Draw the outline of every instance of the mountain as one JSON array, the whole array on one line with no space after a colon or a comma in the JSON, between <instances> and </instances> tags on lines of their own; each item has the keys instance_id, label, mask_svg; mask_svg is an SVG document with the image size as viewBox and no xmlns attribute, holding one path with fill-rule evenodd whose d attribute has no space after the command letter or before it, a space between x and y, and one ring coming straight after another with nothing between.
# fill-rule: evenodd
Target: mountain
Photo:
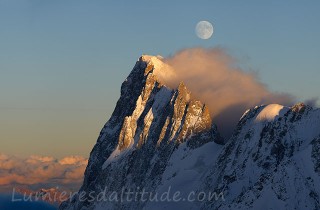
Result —
<instances>
[{"instance_id":1,"label":"mountain","mask_svg":"<svg viewBox=\"0 0 320 210\"><path fill-rule=\"evenodd\" d=\"M241 119L234 134L225 146L204 182L201 188L206 191L213 189L224 192L224 197L229 199L225 202L206 202L202 204L202 209L316 209L320 209L319 197L320 193L319 185L320 183L320 155L320 110L302 104L298 104L292 107L284 107L280 105L273 104L265 106L258 106L247 111Z\"/></svg>"},{"instance_id":2,"label":"mountain","mask_svg":"<svg viewBox=\"0 0 320 210\"><path fill-rule=\"evenodd\" d=\"M60 205L60 210L110 209L253 209L266 206L270 209L319 208L319 184L320 162L318 149L320 144L320 111L299 103L291 108L274 104L255 107L247 111L240 120L231 138L226 141L221 138L217 128L213 123L206 105L196 99L182 81L176 89L169 88L163 81L163 77L172 75L171 69L159 57L141 56L121 87L121 94L111 118L104 126L91 153L85 173L83 184L77 195Z\"/></svg>"}]
</instances>

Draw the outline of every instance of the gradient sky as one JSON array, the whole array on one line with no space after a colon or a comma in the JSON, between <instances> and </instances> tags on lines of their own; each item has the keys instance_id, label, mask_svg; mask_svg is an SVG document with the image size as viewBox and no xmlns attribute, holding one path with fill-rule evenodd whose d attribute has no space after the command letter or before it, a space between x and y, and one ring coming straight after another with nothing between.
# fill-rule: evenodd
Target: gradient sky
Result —
<instances>
[{"instance_id":1,"label":"gradient sky","mask_svg":"<svg viewBox=\"0 0 320 210\"><path fill-rule=\"evenodd\" d=\"M262 82L268 85L271 90L293 94L300 100L320 97L319 88L320 68L320 1L215 1L211 0L203 1L120 1L44 0L0 0L0 153L13 154L23 156L34 154L61 157L67 155L82 155L87 157L96 140L100 130L109 117L119 96L121 83L129 73L138 57L142 54L169 56L182 49L192 47L222 47L238 59L239 65L248 70L257 72ZM208 40L202 40L196 37L194 30L196 23L201 20L207 20L213 23L215 30L213 37Z\"/></svg>"}]
</instances>

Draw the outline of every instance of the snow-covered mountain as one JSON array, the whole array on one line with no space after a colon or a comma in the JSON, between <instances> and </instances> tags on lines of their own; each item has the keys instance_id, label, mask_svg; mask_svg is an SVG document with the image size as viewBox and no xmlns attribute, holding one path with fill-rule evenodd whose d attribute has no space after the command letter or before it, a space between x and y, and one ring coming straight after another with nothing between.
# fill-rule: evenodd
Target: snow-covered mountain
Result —
<instances>
[{"instance_id":1,"label":"snow-covered mountain","mask_svg":"<svg viewBox=\"0 0 320 210\"><path fill-rule=\"evenodd\" d=\"M320 193L320 155L320 110L312 108L303 104L298 104L292 107L285 107L274 104L264 106L258 106L253 109L247 111L241 119L233 136L224 147L216 162L200 188L207 191L213 189L224 192L225 202L220 201L214 202L205 202L200 206L204 209L315 209L320 209L320 201L319 197Z\"/></svg>"},{"instance_id":2,"label":"snow-covered mountain","mask_svg":"<svg viewBox=\"0 0 320 210\"><path fill-rule=\"evenodd\" d=\"M320 110L301 104L289 107L274 104L256 107L247 111L241 119L231 139L224 141L212 121L207 107L192 95L182 81L176 90L168 88L161 78L172 75L171 68L161 61L161 57L142 56L137 62L131 73L122 85L120 98L111 117L102 130L90 156L83 184L78 194L60 206L60 210L110 209L254 209L262 207L272 209L319 209L319 187L320 160L319 156L320 140Z\"/></svg>"}]
</instances>

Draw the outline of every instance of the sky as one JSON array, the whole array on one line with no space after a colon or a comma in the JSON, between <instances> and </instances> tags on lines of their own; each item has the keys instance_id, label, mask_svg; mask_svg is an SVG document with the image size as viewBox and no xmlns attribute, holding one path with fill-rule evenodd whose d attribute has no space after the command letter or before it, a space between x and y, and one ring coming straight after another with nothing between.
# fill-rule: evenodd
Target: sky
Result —
<instances>
[{"instance_id":1,"label":"sky","mask_svg":"<svg viewBox=\"0 0 320 210\"><path fill-rule=\"evenodd\" d=\"M79 155L87 158L99 134L100 130L111 115L120 94L120 86L133 67L137 59L143 54L170 56L183 49L197 47L209 48L220 47L224 49L237 60L237 64L246 71L255 72L262 83L266 84L272 91L294 95L299 100L303 101L320 97L319 89L320 67L320 24L320 1L232 1L201 0L197 1L141 1L120 1L46 0L0 0L0 153L25 157L33 155L43 155L58 158L73 155ZM202 20L206 20L214 24L214 34L209 40L199 39L195 34L195 25Z\"/></svg>"}]
</instances>

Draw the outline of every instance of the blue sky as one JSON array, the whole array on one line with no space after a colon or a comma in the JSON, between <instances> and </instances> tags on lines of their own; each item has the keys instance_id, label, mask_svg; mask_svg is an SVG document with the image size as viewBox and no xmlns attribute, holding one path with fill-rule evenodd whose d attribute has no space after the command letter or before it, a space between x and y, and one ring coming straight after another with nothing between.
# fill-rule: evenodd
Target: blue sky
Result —
<instances>
[{"instance_id":1,"label":"blue sky","mask_svg":"<svg viewBox=\"0 0 320 210\"><path fill-rule=\"evenodd\" d=\"M203 1L92 1L4 0L0 0L0 140L0 153L23 155L37 154L55 156L59 157L72 154L88 156L101 128L110 115L119 96L121 83L129 73L140 54L148 54L168 56L184 48L197 47L223 47L232 55L238 59L239 63L245 70L257 72L261 81L274 91L289 93L302 100L319 97L320 59L320 23L320 1L215 1L211 0ZM196 37L194 30L196 23L201 20L207 20L214 24L215 29L213 37L208 40L202 40Z\"/></svg>"}]
</instances>

